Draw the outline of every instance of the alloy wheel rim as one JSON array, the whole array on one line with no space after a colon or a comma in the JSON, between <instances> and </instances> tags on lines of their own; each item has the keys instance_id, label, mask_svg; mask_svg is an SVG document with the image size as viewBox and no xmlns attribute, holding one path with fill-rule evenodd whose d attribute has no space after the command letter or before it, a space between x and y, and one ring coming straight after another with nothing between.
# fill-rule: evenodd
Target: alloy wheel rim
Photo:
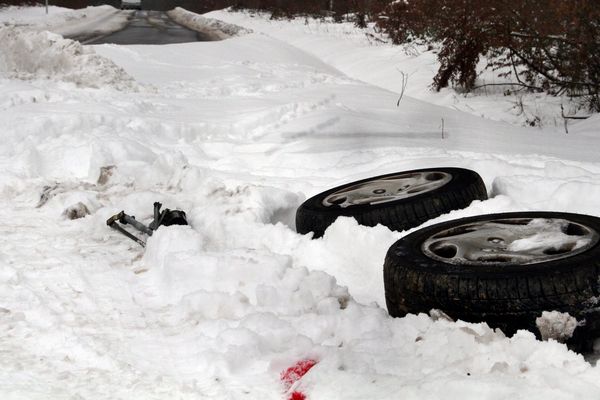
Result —
<instances>
[{"instance_id":1,"label":"alloy wheel rim","mask_svg":"<svg viewBox=\"0 0 600 400\"><path fill-rule=\"evenodd\" d=\"M324 206L329 207L338 206L344 208L361 205L375 205L413 197L439 188L451 181L452 177L449 173L438 171L422 171L397 174L384 178L369 181L341 189L327 196L322 202Z\"/></svg>"},{"instance_id":2,"label":"alloy wheel rim","mask_svg":"<svg viewBox=\"0 0 600 400\"><path fill-rule=\"evenodd\" d=\"M436 260L456 265L527 265L564 259L587 251L598 243L600 236L597 231L583 224L560 218L498 218L500 219L462 224L433 234L424 241L421 248L425 255Z\"/></svg>"}]
</instances>

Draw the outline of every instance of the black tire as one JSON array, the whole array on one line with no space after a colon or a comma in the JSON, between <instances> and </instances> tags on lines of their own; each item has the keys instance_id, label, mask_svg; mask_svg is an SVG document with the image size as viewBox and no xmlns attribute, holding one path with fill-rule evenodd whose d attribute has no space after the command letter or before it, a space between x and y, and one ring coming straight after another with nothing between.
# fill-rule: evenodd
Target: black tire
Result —
<instances>
[{"instance_id":1,"label":"black tire","mask_svg":"<svg viewBox=\"0 0 600 400\"><path fill-rule=\"evenodd\" d=\"M319 194L305 201L298 209L296 215L296 231L303 234L314 232L315 238L323 235L326 228L330 225L340 216L354 217L361 225L370 226L381 224L395 231L403 231L420 225L428 220L457 209L465 208L475 200L487 200L487 192L481 177L475 172L467 169L457 168L430 168L387 174L353 182L339 186ZM450 175L452 180L438 188L422 192L411 197L378 204L351 205L345 208L338 206L326 206L322 203L328 196L343 189L400 174L420 173L423 172L442 172Z\"/></svg>"},{"instance_id":2,"label":"black tire","mask_svg":"<svg viewBox=\"0 0 600 400\"><path fill-rule=\"evenodd\" d=\"M590 239L589 248L563 253L559 259L519 265L494 262L474 262L469 265L452 263L452 259L435 259L425 254L428 238L444 238L447 232L462 232L459 227L469 224L516 218L562 219L569 221L565 235L582 235L572 223L584 225L596 233L600 232L600 218L584 215L554 212L518 212L512 213L485 215L451 221L427 227L406 236L391 246L385 258L384 271L385 296L389 314L394 317L402 317L409 313L426 313L433 309L441 310L454 319L475 322L486 321L490 326L501 328L506 334L512 334L519 329L527 329L539 335L534 321L544 311L555 311L566 312L580 321L585 321L585 328L577 328L575 338L582 335L597 334L599 325L598 309L600 258L600 242L596 239Z\"/></svg>"}]
</instances>

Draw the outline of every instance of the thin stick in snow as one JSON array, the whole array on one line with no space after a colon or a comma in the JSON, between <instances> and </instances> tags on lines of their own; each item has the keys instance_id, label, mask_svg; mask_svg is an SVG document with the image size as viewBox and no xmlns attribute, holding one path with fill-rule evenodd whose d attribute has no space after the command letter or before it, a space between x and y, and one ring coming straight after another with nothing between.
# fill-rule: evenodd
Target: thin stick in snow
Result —
<instances>
[{"instance_id":1,"label":"thin stick in snow","mask_svg":"<svg viewBox=\"0 0 600 400\"><path fill-rule=\"evenodd\" d=\"M441 118L441 135L442 139L446 138L444 136L444 120L445 119Z\"/></svg>"},{"instance_id":2,"label":"thin stick in snow","mask_svg":"<svg viewBox=\"0 0 600 400\"><path fill-rule=\"evenodd\" d=\"M568 116L564 114L564 108L562 102L561 105L561 115L564 121L564 125L566 134L568 134L568 121L569 119L582 120L589 118L589 116Z\"/></svg>"},{"instance_id":3,"label":"thin stick in snow","mask_svg":"<svg viewBox=\"0 0 600 400\"><path fill-rule=\"evenodd\" d=\"M397 107L398 107L405 91L408 81L409 75L403 72L404 71L399 71L401 75L402 83L402 87L401 91L400 96L397 102Z\"/></svg>"}]
</instances>

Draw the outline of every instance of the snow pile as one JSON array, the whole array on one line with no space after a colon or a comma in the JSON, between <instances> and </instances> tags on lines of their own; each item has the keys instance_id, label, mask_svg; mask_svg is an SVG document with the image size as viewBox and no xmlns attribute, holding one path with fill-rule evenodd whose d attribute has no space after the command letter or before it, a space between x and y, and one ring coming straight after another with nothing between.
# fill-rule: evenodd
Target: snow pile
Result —
<instances>
[{"instance_id":1,"label":"snow pile","mask_svg":"<svg viewBox=\"0 0 600 400\"><path fill-rule=\"evenodd\" d=\"M50 5L49 6L47 15L45 6L14 6L0 7L0 23L24 25L25 24L35 24L40 26L51 18L63 18L57 16L60 14L73 11L73 10L66 8Z\"/></svg>"},{"instance_id":2,"label":"snow pile","mask_svg":"<svg viewBox=\"0 0 600 400\"><path fill-rule=\"evenodd\" d=\"M572 337L573 334L578 325L578 321L567 313L563 313L556 311L544 311L541 316L536 319L536 325L540 333L543 340L553 339L559 342L565 342Z\"/></svg>"},{"instance_id":3,"label":"snow pile","mask_svg":"<svg viewBox=\"0 0 600 400\"><path fill-rule=\"evenodd\" d=\"M23 28L9 27L0 27L0 76L7 78L28 80L43 79L51 79L57 81L71 82L80 87L98 88L108 86L120 90L137 90L137 85L134 79L112 61L95 53L91 48L84 47L78 42L66 39L56 34L44 31L39 32Z\"/></svg>"},{"instance_id":4,"label":"snow pile","mask_svg":"<svg viewBox=\"0 0 600 400\"><path fill-rule=\"evenodd\" d=\"M578 355L562 352L559 343L538 343L530 332L521 332L510 339L482 324L455 323L443 317L431 318L425 315L410 315L403 319L390 319L379 306L358 304L329 274L303 267L298 259L266 250L263 246L251 249L224 243L229 249L226 253L211 251L212 230L196 222L193 227L162 227L151 238L130 290L136 304L142 305L145 315L154 315L179 334L164 338L152 352L144 352L151 344L149 334L127 340L120 349L128 354L145 354L139 365L155 365L154 370L185 377L202 376L218 376L223 386L232 386L229 393L236 393L253 379L276 378L285 374L289 365L309 359L317 362L306 375L280 389L306 393L309 398L396 398L416 392L418 398L445 398L437 395L443 393L452 398L466 398L484 385L503 387L503 394L532 394L543 389L544 382L559 371L569 374L579 371L580 383L596 376ZM282 232L277 227L248 223L247 235L261 236L270 230ZM264 383L245 388L250 396L263 385L277 392L278 382ZM314 248L305 250L307 258L317 259L316 247L326 245L317 240ZM346 236L346 230L339 230L334 236ZM594 391L596 387L588 386L584 391ZM566 386L557 390L568 394ZM559 354L565 359L553 360ZM357 241L352 246L362 247ZM202 339L193 341L197 334Z\"/></svg>"},{"instance_id":5,"label":"snow pile","mask_svg":"<svg viewBox=\"0 0 600 400\"><path fill-rule=\"evenodd\" d=\"M105 5L100 6L91 6L83 9L71 11L55 17L46 22L42 28L62 35L66 37L76 37L83 34L92 35L102 35L111 33L122 29L127 25L129 16L135 11L126 11L118 10L111 6Z\"/></svg>"},{"instance_id":6,"label":"snow pile","mask_svg":"<svg viewBox=\"0 0 600 400\"><path fill-rule=\"evenodd\" d=\"M105 5L100 6L91 6L83 9L73 10L53 6L49 7L49 14L45 15L45 7L10 7L0 12L0 22L4 22L6 25L21 26L27 26L33 29L41 31L46 30L67 37L73 37L78 36L84 33L95 35L107 34L121 29L128 23L128 17L133 11L124 11L118 10L111 6Z\"/></svg>"},{"instance_id":7,"label":"snow pile","mask_svg":"<svg viewBox=\"0 0 600 400\"><path fill-rule=\"evenodd\" d=\"M251 30L213 18L208 18L186 10L180 7L179 7L167 12L170 18L180 24L205 35L212 40L223 40L231 37L243 35L251 33Z\"/></svg>"}]
</instances>

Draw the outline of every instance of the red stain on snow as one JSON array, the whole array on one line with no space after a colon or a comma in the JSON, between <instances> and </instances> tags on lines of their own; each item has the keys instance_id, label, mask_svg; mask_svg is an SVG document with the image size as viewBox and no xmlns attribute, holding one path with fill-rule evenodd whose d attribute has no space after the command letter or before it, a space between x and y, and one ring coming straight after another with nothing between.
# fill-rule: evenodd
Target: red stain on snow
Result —
<instances>
[{"instance_id":1,"label":"red stain on snow","mask_svg":"<svg viewBox=\"0 0 600 400\"><path fill-rule=\"evenodd\" d=\"M306 396L302 392L294 391L289 398L289 400L306 400Z\"/></svg>"},{"instance_id":2,"label":"red stain on snow","mask_svg":"<svg viewBox=\"0 0 600 400\"><path fill-rule=\"evenodd\" d=\"M288 391L293 385L295 383L303 377L311 368L315 366L317 362L314 360L308 359L306 360L302 360L298 362L281 373L280 379L284 384ZM293 391L288 399L289 400L306 400L306 396L304 393L297 391Z\"/></svg>"}]
</instances>

